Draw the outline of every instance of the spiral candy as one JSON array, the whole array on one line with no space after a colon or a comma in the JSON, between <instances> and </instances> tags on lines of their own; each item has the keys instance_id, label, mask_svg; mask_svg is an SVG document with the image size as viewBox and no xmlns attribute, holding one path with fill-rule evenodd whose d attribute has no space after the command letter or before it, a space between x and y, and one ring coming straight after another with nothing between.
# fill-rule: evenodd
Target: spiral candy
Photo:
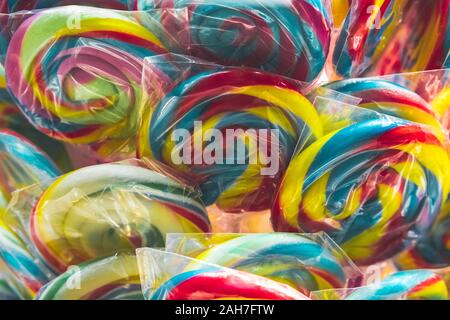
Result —
<instances>
[{"instance_id":1,"label":"spiral candy","mask_svg":"<svg viewBox=\"0 0 450 320\"><path fill-rule=\"evenodd\" d=\"M276 281L288 284L307 295L311 291L335 288L343 288L346 284L346 273L337 258L327 249L320 244L302 235L275 233L273 234L264 234L244 235L218 244L199 255L196 259L210 263L248 272L269 278Z\"/></svg>"},{"instance_id":2,"label":"spiral candy","mask_svg":"<svg viewBox=\"0 0 450 320\"><path fill-rule=\"evenodd\" d=\"M203 194L202 200L206 205L217 204L221 209L230 212L261 210L269 208L275 188L299 140L304 145L323 135L320 119L313 105L300 93L296 83L278 76L247 69L231 69L226 70L201 72L186 79L169 91L144 119L139 142L139 156L152 158L166 164L187 175L200 186ZM186 150L180 160L174 157L180 148ZM211 149L216 149L213 159L206 159L207 151L212 154ZM221 139L222 135L227 135L230 131L237 136L230 141L228 136ZM181 132L184 136L181 142L176 143L174 139ZM264 154L264 144L274 158L270 164L269 153ZM219 135L214 143L209 135ZM238 153L244 149L245 155ZM201 140L208 141L203 144Z\"/></svg>"},{"instance_id":3,"label":"spiral candy","mask_svg":"<svg viewBox=\"0 0 450 320\"><path fill-rule=\"evenodd\" d=\"M346 300L447 300L448 296L446 284L440 276L428 270L409 270L395 273L377 283L358 289L347 297Z\"/></svg>"},{"instance_id":4,"label":"spiral candy","mask_svg":"<svg viewBox=\"0 0 450 320\"><path fill-rule=\"evenodd\" d=\"M133 250L138 247L150 246L163 247L165 234L170 232L179 233L198 233L210 231L210 225L204 208L195 195L176 181L148 169L127 165L107 164L88 167L64 175L51 184L38 200L30 220L32 240L45 261L56 271L63 272L71 265L125 251Z\"/></svg>"},{"instance_id":5,"label":"spiral candy","mask_svg":"<svg viewBox=\"0 0 450 320\"><path fill-rule=\"evenodd\" d=\"M36 298L38 300L142 300L143 298L139 278L139 272L135 256L122 254L115 256L93 261L86 262L78 266L73 267L49 283L41 290Z\"/></svg>"},{"instance_id":6,"label":"spiral candy","mask_svg":"<svg viewBox=\"0 0 450 320\"><path fill-rule=\"evenodd\" d=\"M167 1L163 0L135 0L133 9L138 10L161 9L178 9L187 8L189 17L186 23L169 18L162 19L161 24L165 25L168 33L186 39L189 55L226 65L254 67L304 81L312 81L317 77L324 67L330 44L331 17L327 11L323 1L311 0L254 0L238 2L230 0L210 0L206 1L188 0Z\"/></svg>"},{"instance_id":7,"label":"spiral candy","mask_svg":"<svg viewBox=\"0 0 450 320\"><path fill-rule=\"evenodd\" d=\"M407 72L411 72L442 68L448 53L448 38L446 30L449 22L449 4L447 0L426 1L408 0L404 1L386 0L365 0L355 2L344 24L333 55L333 60L337 73L342 76L380 75Z\"/></svg>"},{"instance_id":8,"label":"spiral candy","mask_svg":"<svg viewBox=\"0 0 450 320\"><path fill-rule=\"evenodd\" d=\"M339 92L357 97L362 99L358 106L385 114L411 121L424 124L433 128L433 132L442 140L444 139L443 131L438 119L438 115L434 112L432 106L416 93L403 86L390 81L380 79L368 78L356 78L333 82L325 86L325 87Z\"/></svg>"},{"instance_id":9,"label":"spiral candy","mask_svg":"<svg viewBox=\"0 0 450 320\"><path fill-rule=\"evenodd\" d=\"M446 150L437 138L422 126L393 118L389 119L376 118L359 122L331 133L314 143L308 148L293 158L282 183L272 211L272 223L276 231L310 232L325 231L332 237L357 264L366 265L387 259L398 253L410 243L409 238L412 233L421 235L432 225L443 204L443 197L447 194L448 178L448 156Z\"/></svg>"},{"instance_id":10,"label":"spiral candy","mask_svg":"<svg viewBox=\"0 0 450 320\"><path fill-rule=\"evenodd\" d=\"M150 295L149 300L217 300L226 299L249 300L309 300L306 296L291 287L266 278L235 270L218 268L212 266L209 268L204 268L196 270L183 272L174 276L161 285Z\"/></svg>"},{"instance_id":11,"label":"spiral candy","mask_svg":"<svg viewBox=\"0 0 450 320\"><path fill-rule=\"evenodd\" d=\"M5 66L8 87L18 102L22 111L39 130L55 138L74 143L88 144L101 141L106 138L110 140L128 138L135 133L141 93L140 87L143 59L147 56L166 53L160 41L147 29L138 23L131 15L124 12L78 6L69 6L40 11L26 19L17 29L13 35L8 48Z\"/></svg>"}]
</instances>

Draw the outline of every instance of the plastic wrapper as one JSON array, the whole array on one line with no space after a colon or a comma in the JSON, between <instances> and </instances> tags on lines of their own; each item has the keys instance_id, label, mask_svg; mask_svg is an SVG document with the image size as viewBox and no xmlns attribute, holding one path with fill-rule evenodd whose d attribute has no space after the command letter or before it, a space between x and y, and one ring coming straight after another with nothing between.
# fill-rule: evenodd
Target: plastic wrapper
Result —
<instances>
[{"instance_id":1,"label":"plastic wrapper","mask_svg":"<svg viewBox=\"0 0 450 320\"><path fill-rule=\"evenodd\" d=\"M17 291L16 290L12 285L12 279L10 273L8 269L4 264L0 258L0 301L7 300L20 300L21 298Z\"/></svg>"},{"instance_id":2,"label":"plastic wrapper","mask_svg":"<svg viewBox=\"0 0 450 320\"><path fill-rule=\"evenodd\" d=\"M146 246L159 247L164 246L166 234L172 232L210 232L210 224L204 207L199 198L197 190L172 177L160 166L133 160L123 162L99 165L83 168L69 173L49 182L35 185L15 193L8 210L8 225L26 243L27 247L39 260L41 267L50 269L54 275L62 274L71 266L113 255L122 252L134 252L135 248Z\"/></svg>"},{"instance_id":3,"label":"plastic wrapper","mask_svg":"<svg viewBox=\"0 0 450 320\"><path fill-rule=\"evenodd\" d=\"M183 50L181 53L225 65L254 67L304 81L313 81L322 71L328 55L331 37L332 17L327 1L303 0L247 0L241 1L222 0L131 0L133 10L187 9L186 21L164 19L161 23L169 35L179 35Z\"/></svg>"},{"instance_id":4,"label":"plastic wrapper","mask_svg":"<svg viewBox=\"0 0 450 320\"><path fill-rule=\"evenodd\" d=\"M127 10L129 0L0 0L0 12L5 13L10 13L25 10L29 10L50 8L60 6L76 5L91 6L97 6L101 8L104 8L120 10Z\"/></svg>"},{"instance_id":5,"label":"plastic wrapper","mask_svg":"<svg viewBox=\"0 0 450 320\"><path fill-rule=\"evenodd\" d=\"M172 38L164 33L160 26L159 16L164 12L129 12L79 6L68 6L42 10L0 15L0 21L2 36L1 62L4 66L8 89L17 105L30 122L40 131L56 139L71 143L88 145L101 156L105 158L113 154L128 157L135 155L135 140L141 96L141 82L143 61L145 57L166 53L170 50L177 50L169 46ZM168 19L179 14L185 14L185 10L178 11L173 10L164 15Z\"/></svg>"},{"instance_id":6,"label":"plastic wrapper","mask_svg":"<svg viewBox=\"0 0 450 320\"><path fill-rule=\"evenodd\" d=\"M251 273L284 283L307 295L312 291L336 288L352 287L361 285L363 276L361 272L337 245L325 233L315 234L305 234L268 233L264 234L169 234L166 241L166 251L173 252L210 263Z\"/></svg>"},{"instance_id":7,"label":"plastic wrapper","mask_svg":"<svg viewBox=\"0 0 450 320\"><path fill-rule=\"evenodd\" d=\"M329 112L328 116L322 116L327 132L323 137L294 155L281 184L272 209L272 221L275 231L304 232L326 231L358 265L369 265L391 258L413 244L430 229L444 204L448 190L449 168L449 160L446 147L428 126L385 115L366 109L342 105L319 98L315 108L320 108L320 100L325 103L324 108Z\"/></svg>"},{"instance_id":8,"label":"plastic wrapper","mask_svg":"<svg viewBox=\"0 0 450 320\"><path fill-rule=\"evenodd\" d=\"M148 300L221 300L225 299L244 300L307 300L307 296L285 284L270 279L245 272L227 268L168 252L147 248L137 249L138 263L144 297Z\"/></svg>"},{"instance_id":9,"label":"plastic wrapper","mask_svg":"<svg viewBox=\"0 0 450 320\"><path fill-rule=\"evenodd\" d=\"M42 288L36 298L36 300L141 300L143 299L136 256L132 254L127 254L123 253L109 257L87 262L81 264L70 268L64 273L60 275Z\"/></svg>"},{"instance_id":10,"label":"plastic wrapper","mask_svg":"<svg viewBox=\"0 0 450 320\"><path fill-rule=\"evenodd\" d=\"M380 75L445 68L445 64L450 48L448 39L450 30L449 13L449 2L445 0L422 1L418 0L406 0L402 1L390 0L375 1L371 0L358 0L352 2L349 13L343 25L333 53L333 62L337 74L343 77L354 77L370 75Z\"/></svg>"},{"instance_id":11,"label":"plastic wrapper","mask_svg":"<svg viewBox=\"0 0 450 320\"><path fill-rule=\"evenodd\" d=\"M334 290L325 290L312 293L311 298L315 300L448 300L448 294L446 285L442 278L434 272L427 270L411 270L396 273L389 276L379 282L364 287Z\"/></svg>"},{"instance_id":12,"label":"plastic wrapper","mask_svg":"<svg viewBox=\"0 0 450 320\"><path fill-rule=\"evenodd\" d=\"M311 89L310 84L249 68L224 67L186 56L171 55L162 57L158 56L146 59L143 78L143 113L139 137L138 153L141 158L148 158L164 163L201 188L204 203L208 206L215 204L222 212L235 213L262 211L270 208L277 185L297 145L306 146L324 134L319 113L311 102L318 94ZM352 101L356 98L323 89L332 97L343 97Z\"/></svg>"}]
</instances>

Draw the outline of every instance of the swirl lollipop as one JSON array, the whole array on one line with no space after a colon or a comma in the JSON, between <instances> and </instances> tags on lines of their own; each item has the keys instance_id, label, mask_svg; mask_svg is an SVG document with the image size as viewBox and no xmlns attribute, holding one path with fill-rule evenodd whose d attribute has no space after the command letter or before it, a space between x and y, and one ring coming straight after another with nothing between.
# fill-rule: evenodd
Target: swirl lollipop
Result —
<instances>
[{"instance_id":1,"label":"swirl lollipop","mask_svg":"<svg viewBox=\"0 0 450 320\"><path fill-rule=\"evenodd\" d=\"M63 272L71 265L144 246L164 246L165 233L198 233L210 231L210 225L204 207L188 189L172 179L150 170L128 165L108 164L84 168L65 175L56 180L41 196L31 216L31 225L32 240L45 261L55 270Z\"/></svg>"},{"instance_id":2,"label":"swirl lollipop","mask_svg":"<svg viewBox=\"0 0 450 320\"><path fill-rule=\"evenodd\" d=\"M443 204L443 197L447 194L449 161L446 150L437 138L423 127L394 118L388 119L381 118L362 121L331 133L314 143L298 155L294 157L286 173L272 211L272 221L275 231L304 231L309 232L326 231L357 264L367 265L387 259L400 252L409 242L411 234L423 234L433 223Z\"/></svg>"},{"instance_id":3,"label":"swirl lollipop","mask_svg":"<svg viewBox=\"0 0 450 320\"><path fill-rule=\"evenodd\" d=\"M268 71L288 76L299 80L310 81L314 80L323 69L328 53L330 42L330 33L331 19L323 2L314 0L254 0L238 2L230 0L166 0L135 0L133 9L139 10L158 9L171 9L188 8L188 20L184 23L170 17L170 13L162 14L161 21L169 34L175 35L179 38L185 38L189 48L188 54L207 60L226 65L255 67Z\"/></svg>"},{"instance_id":4,"label":"swirl lollipop","mask_svg":"<svg viewBox=\"0 0 450 320\"><path fill-rule=\"evenodd\" d=\"M139 143L139 155L160 161L189 176L202 190L204 204L209 205L216 203L222 209L229 212L261 210L269 208L275 188L299 140L304 145L323 135L320 119L314 107L304 96L299 93L296 84L290 80L274 75L246 69L232 69L218 71L204 71L186 79L169 91L144 120Z\"/></svg>"},{"instance_id":5,"label":"swirl lollipop","mask_svg":"<svg viewBox=\"0 0 450 320\"><path fill-rule=\"evenodd\" d=\"M147 29L138 23L131 15L124 12L78 6L70 6L40 11L24 21L12 36L7 53L5 67L8 86L23 112L36 128L52 137L74 143L88 144L105 140L125 139L135 134L141 92L140 85L144 57L166 52L159 40Z\"/></svg>"},{"instance_id":6,"label":"swirl lollipop","mask_svg":"<svg viewBox=\"0 0 450 320\"><path fill-rule=\"evenodd\" d=\"M396 117L415 122L425 124L433 128L435 134L442 140L444 140L444 134L438 119L438 115L434 112L432 106L416 93L403 86L390 81L371 78L356 78L333 82L324 87L341 93L351 95L362 99L358 106Z\"/></svg>"},{"instance_id":7,"label":"swirl lollipop","mask_svg":"<svg viewBox=\"0 0 450 320\"><path fill-rule=\"evenodd\" d=\"M389 276L380 282L358 289L345 298L347 300L448 300L447 286L441 277L431 271L423 270L411 270L409 271L398 272Z\"/></svg>"},{"instance_id":8,"label":"swirl lollipop","mask_svg":"<svg viewBox=\"0 0 450 320\"><path fill-rule=\"evenodd\" d=\"M127 6L128 0L0 0L0 12L9 13L24 10L29 10L50 8L58 6L78 5L89 6L97 6L101 8L104 8L120 10L125 10L129 7Z\"/></svg>"},{"instance_id":9,"label":"swirl lollipop","mask_svg":"<svg viewBox=\"0 0 450 320\"><path fill-rule=\"evenodd\" d=\"M258 234L241 236L216 245L195 258L206 262L256 274L287 284L307 295L311 291L345 287L347 278L343 268L337 259L331 252L318 243L303 236L292 234L276 233L272 234Z\"/></svg>"},{"instance_id":10,"label":"swirl lollipop","mask_svg":"<svg viewBox=\"0 0 450 320\"><path fill-rule=\"evenodd\" d=\"M227 299L250 300L307 300L308 298L301 293L291 287L266 278L254 275L249 273L228 269L216 268L211 266L210 268L204 268L192 271L187 271L174 276L165 282L156 290L150 295L149 300L218 300Z\"/></svg>"},{"instance_id":11,"label":"swirl lollipop","mask_svg":"<svg viewBox=\"0 0 450 320\"><path fill-rule=\"evenodd\" d=\"M38 300L142 300L143 298L140 284L138 267L135 256L123 254L99 260L86 262L78 266L73 267L49 283L41 290L36 298Z\"/></svg>"},{"instance_id":12,"label":"swirl lollipop","mask_svg":"<svg viewBox=\"0 0 450 320\"><path fill-rule=\"evenodd\" d=\"M344 77L355 77L363 75L379 75L420 71L431 69L441 69L448 54L448 42L449 4L447 0L426 1L410 0L401 1L389 0L363 0L355 2L345 21L334 51L333 60L337 73Z\"/></svg>"}]
</instances>

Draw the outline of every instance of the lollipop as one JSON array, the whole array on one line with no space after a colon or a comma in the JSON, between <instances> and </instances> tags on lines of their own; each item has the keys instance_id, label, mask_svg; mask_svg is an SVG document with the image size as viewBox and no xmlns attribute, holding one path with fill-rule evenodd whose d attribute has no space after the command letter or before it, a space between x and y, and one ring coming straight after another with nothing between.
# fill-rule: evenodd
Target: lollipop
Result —
<instances>
[{"instance_id":1,"label":"lollipop","mask_svg":"<svg viewBox=\"0 0 450 320\"><path fill-rule=\"evenodd\" d=\"M150 295L149 300L219 300L226 299L249 300L308 300L308 298L291 287L266 278L235 270L218 268L212 266L209 268L204 268L192 271L187 271L179 274L169 279Z\"/></svg>"},{"instance_id":2,"label":"lollipop","mask_svg":"<svg viewBox=\"0 0 450 320\"><path fill-rule=\"evenodd\" d=\"M444 139L443 131L439 122L438 117L432 109L432 106L417 94L407 88L393 82L384 80L368 78L361 78L357 79L351 79L334 82L327 85L325 87L339 92L357 97L362 99L358 106L407 120L428 125L432 127L436 135L442 140Z\"/></svg>"},{"instance_id":3,"label":"lollipop","mask_svg":"<svg viewBox=\"0 0 450 320\"><path fill-rule=\"evenodd\" d=\"M447 286L441 277L431 271L423 270L412 270L408 271L398 272L389 276L380 282L358 289L347 297L346 300L448 300Z\"/></svg>"},{"instance_id":4,"label":"lollipop","mask_svg":"<svg viewBox=\"0 0 450 320\"><path fill-rule=\"evenodd\" d=\"M135 256L123 254L99 260L87 262L75 267L73 267L49 283L41 290L36 298L38 300L143 300L139 277L139 273Z\"/></svg>"},{"instance_id":5,"label":"lollipop","mask_svg":"<svg viewBox=\"0 0 450 320\"><path fill-rule=\"evenodd\" d=\"M175 35L187 42L184 46L189 48L187 54L226 65L255 67L268 71L284 75L300 80L311 81L315 79L323 69L329 51L331 18L323 1L309 0L253 0L237 2L233 0L156 0L152 1L144 0L135 0L133 9L137 10L160 9L166 10L161 15L161 23L170 35ZM186 22L172 18L173 14L166 9L181 9L186 7L188 17Z\"/></svg>"},{"instance_id":6,"label":"lollipop","mask_svg":"<svg viewBox=\"0 0 450 320\"><path fill-rule=\"evenodd\" d=\"M8 130L0 130L0 183L7 194L19 189L35 183L52 179L60 174L58 169L54 163L40 150L29 142L24 138Z\"/></svg>"},{"instance_id":7,"label":"lollipop","mask_svg":"<svg viewBox=\"0 0 450 320\"><path fill-rule=\"evenodd\" d=\"M53 137L74 143L88 144L105 140L126 139L135 134L141 92L140 85L144 57L166 52L159 40L148 30L141 25L129 14L125 12L77 6L69 6L40 11L26 19L17 29L13 35L8 48L5 67L8 86L23 112L36 128Z\"/></svg>"},{"instance_id":8,"label":"lollipop","mask_svg":"<svg viewBox=\"0 0 450 320\"><path fill-rule=\"evenodd\" d=\"M71 265L125 251L133 250L138 247L149 246L163 247L166 233L198 233L210 231L209 221L203 206L192 192L174 180L150 170L128 165L108 164L84 168L65 175L56 180L41 196L32 213L30 226L33 242L44 259L53 269L63 272Z\"/></svg>"},{"instance_id":9,"label":"lollipop","mask_svg":"<svg viewBox=\"0 0 450 320\"><path fill-rule=\"evenodd\" d=\"M447 195L449 159L446 150L435 136L419 125L395 119L376 118L359 122L331 133L314 143L294 158L287 170L272 211L272 223L276 231L304 231L309 232L326 231L357 264L367 265L387 259L400 252L414 235L421 235L431 226L443 204L443 195Z\"/></svg>"},{"instance_id":10,"label":"lollipop","mask_svg":"<svg viewBox=\"0 0 450 320\"><path fill-rule=\"evenodd\" d=\"M120 10L125 10L128 8L127 4L129 0L0 0L0 12L6 13L11 12L9 13L24 10L28 10L50 8L58 6L78 5L93 6L97 6L101 8L106 8Z\"/></svg>"},{"instance_id":11,"label":"lollipop","mask_svg":"<svg viewBox=\"0 0 450 320\"><path fill-rule=\"evenodd\" d=\"M190 77L169 91L144 120L143 128L140 135L139 155L160 161L189 176L202 190L204 204L209 205L216 203L222 209L229 212L251 211L262 210L269 208L275 188L299 140L301 144L307 144L323 134L320 119L314 107L304 96L299 93L295 83L285 78L252 70L242 69L232 69L219 71L205 71Z\"/></svg>"},{"instance_id":12,"label":"lollipop","mask_svg":"<svg viewBox=\"0 0 450 320\"><path fill-rule=\"evenodd\" d=\"M292 234L275 233L273 234L258 234L241 236L216 245L199 255L196 259L219 265L252 273L285 283L306 294L311 291L345 287L347 278L342 266L332 252L322 246L318 243L303 236Z\"/></svg>"},{"instance_id":13,"label":"lollipop","mask_svg":"<svg viewBox=\"0 0 450 320\"><path fill-rule=\"evenodd\" d=\"M395 261L397 266L402 269L431 268L444 268L450 266L450 199L447 199L447 203L430 231L424 236L420 238L415 246L396 257Z\"/></svg>"},{"instance_id":14,"label":"lollipop","mask_svg":"<svg viewBox=\"0 0 450 320\"><path fill-rule=\"evenodd\" d=\"M448 40L447 31L449 20L449 0L422 1L416 0L397 1L393 0L363 0L356 1L345 21L334 51L333 60L337 73L344 77L355 77L363 75L379 75L419 71L442 68L448 53Z\"/></svg>"}]
</instances>

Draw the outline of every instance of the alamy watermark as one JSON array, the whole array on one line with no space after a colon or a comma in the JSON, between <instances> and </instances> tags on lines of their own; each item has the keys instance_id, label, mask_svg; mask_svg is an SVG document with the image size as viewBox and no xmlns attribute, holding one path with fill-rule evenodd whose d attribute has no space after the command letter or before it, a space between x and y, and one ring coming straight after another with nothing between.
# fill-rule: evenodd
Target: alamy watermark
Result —
<instances>
[{"instance_id":1,"label":"alamy watermark","mask_svg":"<svg viewBox=\"0 0 450 320\"><path fill-rule=\"evenodd\" d=\"M260 174L264 176L272 176L278 174L280 167L280 134L278 129L234 129L230 128L223 130L213 128L204 130L202 121L195 121L193 131L181 128L173 130L170 139L177 145L172 149L171 156L172 162L177 165L254 165L260 166Z\"/></svg>"}]
</instances>

